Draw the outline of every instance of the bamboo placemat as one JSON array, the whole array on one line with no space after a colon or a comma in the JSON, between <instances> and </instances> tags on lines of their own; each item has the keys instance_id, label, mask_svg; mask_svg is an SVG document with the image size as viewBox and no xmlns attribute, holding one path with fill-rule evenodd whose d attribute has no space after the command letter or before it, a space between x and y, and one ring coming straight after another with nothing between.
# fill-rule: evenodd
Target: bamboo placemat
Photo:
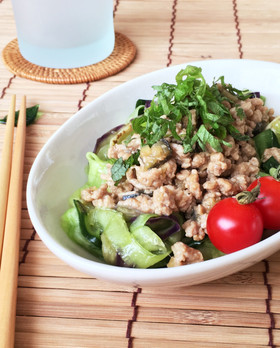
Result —
<instances>
[{"instance_id":1,"label":"bamboo placemat","mask_svg":"<svg viewBox=\"0 0 280 348\"><path fill-rule=\"evenodd\" d=\"M48 251L34 230L29 219L24 197L22 215L21 245L16 330L16 347L24 348L43 347L165 347L222 347L280 347L280 252L246 270L207 284L171 290L167 288L154 289L119 286L91 278L70 268ZM43 115L36 124L28 127L25 163L25 184L31 166L37 153L49 137L70 117L78 110L108 90L132 78L159 68L200 59L237 58L247 58L280 62L280 8L278 0L264 2L259 0L218 0L214 1L200 0L116 0L114 14L116 30L128 36L137 47L137 56L133 63L120 73L103 80L66 86L46 84L23 79L10 73L0 61L0 116L5 116L12 94L27 94L29 106L39 104ZM16 35L10 0L0 0L0 47L1 51ZM4 127L0 126L0 146L2 146Z\"/></svg>"}]
</instances>

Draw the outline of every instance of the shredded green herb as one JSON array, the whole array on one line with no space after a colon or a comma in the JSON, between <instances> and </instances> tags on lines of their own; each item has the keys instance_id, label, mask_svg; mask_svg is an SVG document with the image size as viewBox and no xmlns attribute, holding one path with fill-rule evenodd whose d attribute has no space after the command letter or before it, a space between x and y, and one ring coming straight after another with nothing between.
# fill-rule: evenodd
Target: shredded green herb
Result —
<instances>
[{"instance_id":1,"label":"shredded green herb","mask_svg":"<svg viewBox=\"0 0 280 348\"><path fill-rule=\"evenodd\" d=\"M244 141L249 139L249 137L240 133L238 129L233 126L235 120L231 114L229 108L224 105L225 102L236 108L236 115L242 120L245 116L244 111L239 104L240 100L244 100L251 97L252 93L247 90L242 91L234 87L230 84L226 84L223 75L213 82L211 86L207 84L203 75L201 68L190 65L178 72L175 79L177 84L172 84L164 83L158 86L152 86L156 92L152 101L147 101L140 99L136 102L136 107L130 118L134 133L140 134L142 146L147 145L151 146L160 140L170 135L182 145L185 153L195 151L199 147L202 151L206 150L208 145L218 152L222 151L222 145L229 146L232 145L225 140L228 134L238 141ZM131 166L138 163L139 151L125 160L121 158L116 161L112 167L111 172L112 178L117 185ZM176 125L184 120L185 128L184 133L178 134ZM194 113L197 121L193 122ZM125 141L129 142L130 138Z\"/></svg>"},{"instance_id":2,"label":"shredded green herb","mask_svg":"<svg viewBox=\"0 0 280 348\"><path fill-rule=\"evenodd\" d=\"M207 144L217 151L222 151L222 144L229 146L224 140L228 134L238 140L248 140L248 137L243 135L233 126L234 120L229 110L223 103L225 101L229 102L232 107L236 106L237 112L237 116L241 118L245 116L243 110L237 103L250 97L249 90L242 91L232 87L230 84L225 84L224 77L221 77L210 86L206 82L202 74L202 68L189 65L176 75L176 84L170 84L164 83L159 86L152 86L156 93L154 99L152 100L149 108L143 109L143 114L132 120L133 131L141 136L142 144L152 145L164 137L165 137L169 131L176 140L181 141L185 152L190 152L194 150L197 144L204 151ZM185 135L178 134L176 130L176 124L181 121L183 117L189 118ZM197 128L192 125L191 114L192 110L196 110ZM218 81L220 85L218 88Z\"/></svg>"},{"instance_id":3,"label":"shredded green herb","mask_svg":"<svg viewBox=\"0 0 280 348\"><path fill-rule=\"evenodd\" d=\"M116 186L120 182L125 175L128 169L133 165L139 165L138 159L139 157L140 152L138 150L137 152L131 155L127 160L123 160L123 158L122 157L117 160L113 165L111 169L111 176Z\"/></svg>"}]
</instances>

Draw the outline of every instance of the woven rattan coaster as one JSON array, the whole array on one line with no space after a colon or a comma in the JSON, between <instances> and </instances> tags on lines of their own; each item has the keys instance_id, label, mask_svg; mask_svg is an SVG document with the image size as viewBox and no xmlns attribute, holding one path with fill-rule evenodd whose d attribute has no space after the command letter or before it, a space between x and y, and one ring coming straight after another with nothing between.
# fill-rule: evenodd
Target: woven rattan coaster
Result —
<instances>
[{"instance_id":1,"label":"woven rattan coaster","mask_svg":"<svg viewBox=\"0 0 280 348\"><path fill-rule=\"evenodd\" d=\"M17 39L12 40L3 50L2 55L3 60L8 69L13 73L18 76L36 81L53 84L75 84L99 80L113 75L119 72L129 65L133 60L136 54L136 46L124 35L116 32L115 37L115 46L111 55L104 60L98 63L80 68L66 69L57 69L41 67L30 62L23 58L19 50Z\"/></svg>"}]
</instances>

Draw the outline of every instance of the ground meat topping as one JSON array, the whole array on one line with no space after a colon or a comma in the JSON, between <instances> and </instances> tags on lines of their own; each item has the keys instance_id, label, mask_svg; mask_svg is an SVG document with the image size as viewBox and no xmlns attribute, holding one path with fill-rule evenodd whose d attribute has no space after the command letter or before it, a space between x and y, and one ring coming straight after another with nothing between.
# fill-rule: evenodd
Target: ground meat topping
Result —
<instances>
[{"instance_id":1,"label":"ground meat topping","mask_svg":"<svg viewBox=\"0 0 280 348\"><path fill-rule=\"evenodd\" d=\"M207 181L203 184L203 188L204 188L208 191L217 191L221 192L222 195L227 196L232 196L237 193L232 182L228 179L222 178L218 178L218 179Z\"/></svg>"},{"instance_id":2,"label":"ground meat topping","mask_svg":"<svg viewBox=\"0 0 280 348\"><path fill-rule=\"evenodd\" d=\"M185 244L181 242L176 242L171 248L173 252L174 256L172 257L171 258L167 266L168 267L174 267L201 262L203 261L203 257L201 252L200 251L190 247Z\"/></svg>"},{"instance_id":3,"label":"ground meat topping","mask_svg":"<svg viewBox=\"0 0 280 348\"><path fill-rule=\"evenodd\" d=\"M190 171L188 170L182 170L181 172L177 173L176 177L178 186L183 189L188 189L191 194L195 197L195 199L199 200L202 198L202 194L201 187L199 182L199 178L198 171L194 169Z\"/></svg>"},{"instance_id":4,"label":"ground meat topping","mask_svg":"<svg viewBox=\"0 0 280 348\"><path fill-rule=\"evenodd\" d=\"M140 135L138 134L134 134L128 144L120 143L122 144L115 144L108 149L108 158L112 158L117 159L122 158L123 160L127 160L130 156L138 150L140 149L141 142Z\"/></svg>"},{"instance_id":5,"label":"ground meat topping","mask_svg":"<svg viewBox=\"0 0 280 348\"><path fill-rule=\"evenodd\" d=\"M280 164L280 148L273 147L271 148L265 149L262 160L265 162L267 160L271 157L274 157Z\"/></svg>"},{"instance_id":6,"label":"ground meat topping","mask_svg":"<svg viewBox=\"0 0 280 348\"><path fill-rule=\"evenodd\" d=\"M256 156L256 150L253 144L244 141L240 141L239 143L240 145L241 155L242 159L244 162L249 161L252 157Z\"/></svg>"},{"instance_id":7,"label":"ground meat topping","mask_svg":"<svg viewBox=\"0 0 280 348\"><path fill-rule=\"evenodd\" d=\"M185 236L191 238L192 238L196 241L200 241L200 240L204 239L205 235L205 231L204 230L199 224L199 222L192 220L187 220L182 226L182 227L185 231Z\"/></svg>"},{"instance_id":8,"label":"ground meat topping","mask_svg":"<svg viewBox=\"0 0 280 348\"><path fill-rule=\"evenodd\" d=\"M156 190L154 192L152 201L153 203L155 213L159 215L169 215L174 211L178 211L178 208L176 204L175 195L175 188L171 185L167 185L169 186L162 186Z\"/></svg>"},{"instance_id":9,"label":"ground meat topping","mask_svg":"<svg viewBox=\"0 0 280 348\"><path fill-rule=\"evenodd\" d=\"M221 200L221 193L217 191L209 191L211 192L206 192L204 196L202 201L202 205L206 210L206 212L209 212L212 207L219 201Z\"/></svg>"},{"instance_id":10,"label":"ground meat topping","mask_svg":"<svg viewBox=\"0 0 280 348\"><path fill-rule=\"evenodd\" d=\"M212 153L210 156L210 161L208 165L207 171L209 176L219 177L220 176L231 168L231 161L224 156L221 152L217 153Z\"/></svg>"},{"instance_id":11,"label":"ground meat topping","mask_svg":"<svg viewBox=\"0 0 280 348\"><path fill-rule=\"evenodd\" d=\"M102 207L111 209L115 208L116 204L114 199L111 194L111 193L108 192L108 185L106 184L102 184L98 189L94 187L89 188L81 191L81 197L84 201L88 202L92 202L93 205L97 207Z\"/></svg>"},{"instance_id":12,"label":"ground meat topping","mask_svg":"<svg viewBox=\"0 0 280 348\"><path fill-rule=\"evenodd\" d=\"M134 186L139 189L143 189L152 190L160 187L163 185L170 184L175 176L177 165L174 159L171 159L158 168L152 168L146 171L142 166L137 166L131 167L128 171L126 175L128 182Z\"/></svg>"},{"instance_id":13,"label":"ground meat topping","mask_svg":"<svg viewBox=\"0 0 280 348\"><path fill-rule=\"evenodd\" d=\"M190 208L193 203L193 196L186 190L180 190L171 185L164 185L154 191L152 197L148 195L144 194L135 197L129 198L124 201L119 201L118 206L134 209L143 213L154 213L160 215L169 215L173 212L181 211L184 212Z\"/></svg>"},{"instance_id":14,"label":"ground meat topping","mask_svg":"<svg viewBox=\"0 0 280 348\"><path fill-rule=\"evenodd\" d=\"M168 155L162 159L153 148L140 151L139 164L134 165L127 170L125 178L116 185L111 177L111 164L107 164L107 173L101 175L106 184L101 185L99 189L91 188L82 191L82 199L95 205L110 208L125 209L133 211L136 215L144 213L163 215L170 215L178 211L184 217L185 221L182 226L185 232L185 236L197 241L203 240L207 234L206 225L208 213L217 202L226 197L234 196L238 193L245 190L256 177L260 169L253 140L239 141L227 134L222 145L222 152L218 152L206 142L204 152L195 147L193 152L184 153L183 143L173 138L170 130L166 138L159 141L166 145ZM252 136L254 129L260 124L269 122L274 111L265 107L262 100L256 97L239 102L239 107L243 109L244 117L240 117L240 113L227 101L222 102L230 112L234 120L233 126L242 134ZM202 254L180 242L173 244L172 250L175 256L169 261L169 267L202 261ZM109 158L120 159L126 160L130 155L143 148L139 135L133 135L129 142L115 143L109 148ZM272 156L280 163L280 149L276 148L265 149L263 159L266 160ZM181 122L176 124L176 130L178 134L185 134L189 120L189 116L184 116ZM151 166L146 166L143 157L150 155L155 157L155 163ZM193 126L199 123L194 109L191 113ZM167 119L165 115L161 118Z\"/></svg>"},{"instance_id":15,"label":"ground meat topping","mask_svg":"<svg viewBox=\"0 0 280 348\"><path fill-rule=\"evenodd\" d=\"M245 191L251 182L251 179L246 175L242 174L238 174L234 176L233 176L229 179L233 184L235 188L236 192L235 194L241 192L241 191Z\"/></svg>"},{"instance_id":16,"label":"ground meat topping","mask_svg":"<svg viewBox=\"0 0 280 348\"><path fill-rule=\"evenodd\" d=\"M248 162L244 162L238 163L239 164L233 166L232 176L239 175L245 175L249 177L252 182L255 178L259 170L259 162L257 158L256 157L252 157Z\"/></svg>"},{"instance_id":17,"label":"ground meat topping","mask_svg":"<svg viewBox=\"0 0 280 348\"><path fill-rule=\"evenodd\" d=\"M142 194L138 196L124 200L120 200L117 204L117 207L124 207L135 212L151 214L154 213L154 208L153 204L152 199L150 196Z\"/></svg>"},{"instance_id":18,"label":"ground meat topping","mask_svg":"<svg viewBox=\"0 0 280 348\"><path fill-rule=\"evenodd\" d=\"M191 155L192 154L188 153L185 154L183 150L183 146L179 144L172 143L170 146L173 151L173 154L177 163L183 168L187 168L191 167L192 163Z\"/></svg>"},{"instance_id":19,"label":"ground meat topping","mask_svg":"<svg viewBox=\"0 0 280 348\"><path fill-rule=\"evenodd\" d=\"M84 190L83 189L81 193L81 197L84 201L89 202L90 202L93 200L99 199L103 197L108 194L107 187L108 189L108 185L106 184L102 184L99 188L93 187Z\"/></svg>"},{"instance_id":20,"label":"ground meat topping","mask_svg":"<svg viewBox=\"0 0 280 348\"><path fill-rule=\"evenodd\" d=\"M239 143L238 145L232 136L227 136L225 139L225 141L231 146L226 145L222 145L223 151L224 156L231 159L231 161L237 161L240 157L240 152Z\"/></svg>"}]
</instances>

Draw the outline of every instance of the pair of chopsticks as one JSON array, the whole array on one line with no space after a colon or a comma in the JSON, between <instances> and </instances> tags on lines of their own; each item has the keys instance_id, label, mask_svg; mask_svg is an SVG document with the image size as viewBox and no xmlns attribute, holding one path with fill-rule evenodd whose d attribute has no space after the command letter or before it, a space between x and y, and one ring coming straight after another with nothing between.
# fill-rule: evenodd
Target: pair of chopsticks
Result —
<instances>
[{"instance_id":1,"label":"pair of chopsticks","mask_svg":"<svg viewBox=\"0 0 280 348\"><path fill-rule=\"evenodd\" d=\"M19 261L20 226L21 216L22 189L23 175L26 123L26 96L22 98L21 105L16 132L16 138L13 142L14 134L15 112L16 97L12 96L10 108L7 119L0 172L0 348L10 348L14 347L15 322L16 316L17 285Z\"/></svg>"}]
</instances>

